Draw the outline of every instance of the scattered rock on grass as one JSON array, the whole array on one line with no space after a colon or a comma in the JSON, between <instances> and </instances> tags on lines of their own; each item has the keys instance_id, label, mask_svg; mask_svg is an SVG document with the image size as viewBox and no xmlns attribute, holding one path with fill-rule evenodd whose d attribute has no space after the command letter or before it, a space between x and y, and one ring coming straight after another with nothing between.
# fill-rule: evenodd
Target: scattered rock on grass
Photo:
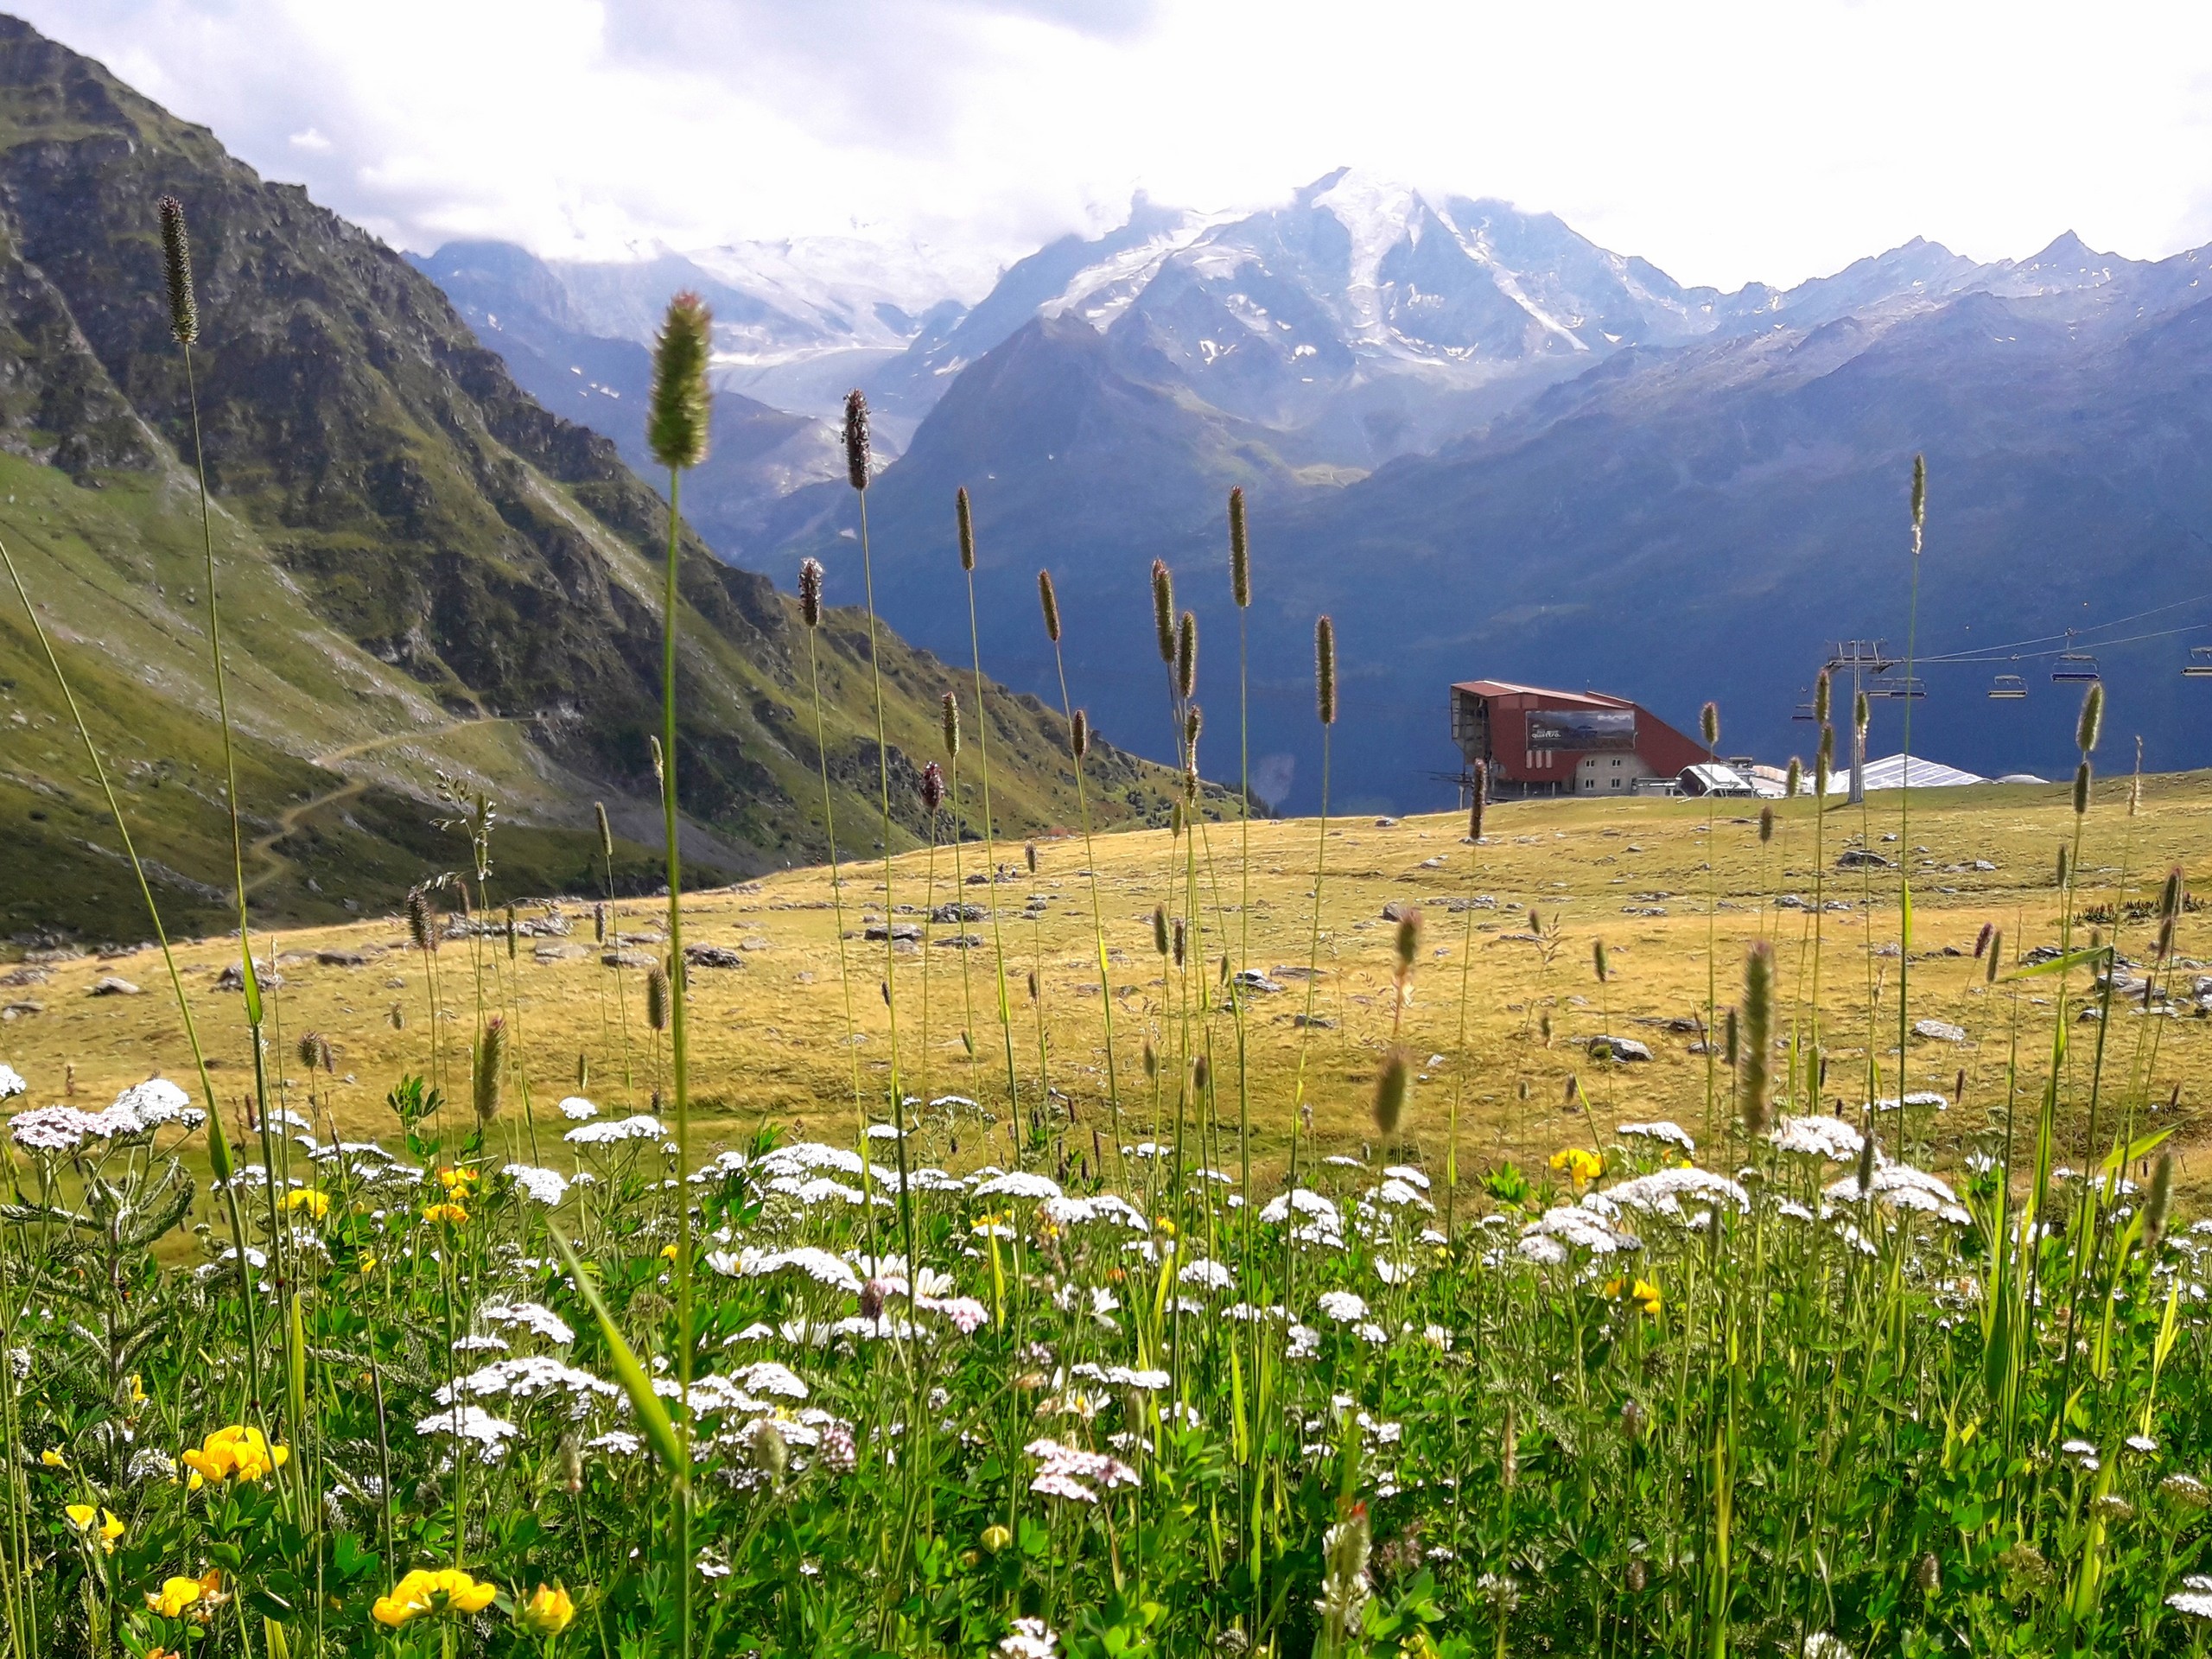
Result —
<instances>
[{"instance_id":1,"label":"scattered rock on grass","mask_svg":"<svg viewBox=\"0 0 2212 1659\"><path fill-rule=\"evenodd\" d=\"M1654 1057L1646 1045L1636 1039L1611 1035L1599 1035L1589 1039L1587 1046L1592 1058L1610 1058L1621 1062L1649 1062Z\"/></svg>"}]
</instances>

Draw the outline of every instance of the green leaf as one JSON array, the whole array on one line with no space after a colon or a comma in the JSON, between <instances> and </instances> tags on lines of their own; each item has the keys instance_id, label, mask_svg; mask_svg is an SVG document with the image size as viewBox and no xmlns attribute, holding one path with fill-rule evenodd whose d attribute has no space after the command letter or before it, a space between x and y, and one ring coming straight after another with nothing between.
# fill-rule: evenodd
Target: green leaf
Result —
<instances>
[{"instance_id":1,"label":"green leaf","mask_svg":"<svg viewBox=\"0 0 2212 1659\"><path fill-rule=\"evenodd\" d=\"M262 1025L264 1016L262 995L249 943L242 928L241 932L241 951L243 969L242 988L244 992L245 1012L250 1027L257 1029Z\"/></svg>"},{"instance_id":2,"label":"green leaf","mask_svg":"<svg viewBox=\"0 0 2212 1659\"><path fill-rule=\"evenodd\" d=\"M2111 955L2111 946L2099 945L2069 951L2046 961L2023 968L2000 977L1999 982L2008 982L2068 971L2076 966L2105 961Z\"/></svg>"},{"instance_id":3,"label":"green leaf","mask_svg":"<svg viewBox=\"0 0 2212 1659\"><path fill-rule=\"evenodd\" d=\"M565 1268L589 1306L610 1350L617 1376L636 1409L640 1425L658 1456L679 1482L689 1483L690 1471L679 1438L660 1399L653 1391L650 1378L620 1332L596 1289L587 1276L571 1243L557 1228L549 1227L547 1230Z\"/></svg>"},{"instance_id":4,"label":"green leaf","mask_svg":"<svg viewBox=\"0 0 2212 1659\"><path fill-rule=\"evenodd\" d=\"M2104 1172L2112 1173L2146 1155L2171 1135L2173 1131L2171 1128L2141 1138L2124 1147L2117 1144L2104 1160L2101 1167Z\"/></svg>"}]
</instances>

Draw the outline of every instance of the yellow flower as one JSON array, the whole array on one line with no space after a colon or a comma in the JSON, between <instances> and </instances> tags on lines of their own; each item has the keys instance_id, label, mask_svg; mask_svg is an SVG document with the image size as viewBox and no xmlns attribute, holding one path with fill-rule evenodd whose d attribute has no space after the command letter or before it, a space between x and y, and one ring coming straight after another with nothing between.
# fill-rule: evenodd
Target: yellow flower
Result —
<instances>
[{"instance_id":1,"label":"yellow flower","mask_svg":"<svg viewBox=\"0 0 2212 1659\"><path fill-rule=\"evenodd\" d=\"M480 1173L474 1169L448 1167L438 1171L438 1179L449 1197L466 1199L480 1179Z\"/></svg>"},{"instance_id":2,"label":"yellow flower","mask_svg":"<svg viewBox=\"0 0 2212 1659\"><path fill-rule=\"evenodd\" d=\"M395 1630L423 1614L435 1615L447 1612L474 1613L488 1605L497 1594L494 1586L479 1582L463 1571L450 1568L435 1570L416 1569L409 1572L388 1594L374 1601L371 1614L379 1623Z\"/></svg>"},{"instance_id":3,"label":"yellow flower","mask_svg":"<svg viewBox=\"0 0 2212 1659\"><path fill-rule=\"evenodd\" d=\"M159 1592L148 1592L147 1599L148 1607L164 1618L173 1619L181 1617L187 1609L200 1599L201 1586L199 1581L190 1578L174 1576L165 1580Z\"/></svg>"},{"instance_id":4,"label":"yellow flower","mask_svg":"<svg viewBox=\"0 0 2212 1659\"><path fill-rule=\"evenodd\" d=\"M159 1592L147 1592L146 1600L148 1607L165 1618L193 1618L204 1621L212 1607L228 1598L217 1596L220 1580L219 1570L213 1570L199 1579L175 1575L165 1580Z\"/></svg>"},{"instance_id":5,"label":"yellow flower","mask_svg":"<svg viewBox=\"0 0 2212 1659\"><path fill-rule=\"evenodd\" d=\"M374 1272L378 1263L378 1257L373 1253L364 1253L357 1265L357 1269L361 1276L367 1277Z\"/></svg>"},{"instance_id":6,"label":"yellow flower","mask_svg":"<svg viewBox=\"0 0 2212 1659\"><path fill-rule=\"evenodd\" d=\"M209 1480L220 1482L234 1478L245 1483L260 1479L288 1461L289 1447L280 1445L271 1447L258 1428L232 1424L207 1436L202 1447L186 1450L180 1459L190 1470Z\"/></svg>"},{"instance_id":7,"label":"yellow flower","mask_svg":"<svg viewBox=\"0 0 2212 1659\"><path fill-rule=\"evenodd\" d=\"M455 1225L466 1224L469 1215L463 1206L457 1203L447 1202L428 1205L423 1213L426 1220Z\"/></svg>"},{"instance_id":8,"label":"yellow flower","mask_svg":"<svg viewBox=\"0 0 2212 1659\"><path fill-rule=\"evenodd\" d=\"M135 1406L142 1406L146 1403L148 1398L143 1388L142 1378L138 1374L133 1374L129 1380L131 1395L131 1403Z\"/></svg>"},{"instance_id":9,"label":"yellow flower","mask_svg":"<svg viewBox=\"0 0 2212 1659\"><path fill-rule=\"evenodd\" d=\"M971 1224L971 1233L980 1236L1010 1236L1007 1225L1007 1217L1002 1214L987 1214Z\"/></svg>"},{"instance_id":10,"label":"yellow flower","mask_svg":"<svg viewBox=\"0 0 2212 1659\"><path fill-rule=\"evenodd\" d=\"M69 1466L66 1455L50 1447L41 1452L41 1463L48 1467L56 1469L66 1469Z\"/></svg>"},{"instance_id":11,"label":"yellow flower","mask_svg":"<svg viewBox=\"0 0 2212 1659\"><path fill-rule=\"evenodd\" d=\"M327 1216L330 1207L330 1199L327 1193L317 1188L302 1188L290 1191L286 1195L284 1207L288 1211L307 1211L313 1219L320 1220Z\"/></svg>"},{"instance_id":12,"label":"yellow flower","mask_svg":"<svg viewBox=\"0 0 2212 1659\"><path fill-rule=\"evenodd\" d=\"M1171 1237L1176 1235L1176 1228L1173 1220L1166 1216L1156 1219L1154 1224L1155 1230Z\"/></svg>"},{"instance_id":13,"label":"yellow flower","mask_svg":"<svg viewBox=\"0 0 2212 1659\"><path fill-rule=\"evenodd\" d=\"M1552 1170L1567 1172L1576 1185L1585 1184L1601 1174L1604 1167L1602 1158L1595 1153L1580 1147L1566 1147L1552 1155L1548 1161Z\"/></svg>"},{"instance_id":14,"label":"yellow flower","mask_svg":"<svg viewBox=\"0 0 2212 1659\"><path fill-rule=\"evenodd\" d=\"M564 1587L558 1585L550 1587L541 1584L529 1599L515 1608L515 1622L528 1633L549 1637L559 1635L573 1621L575 1605Z\"/></svg>"},{"instance_id":15,"label":"yellow flower","mask_svg":"<svg viewBox=\"0 0 2212 1659\"><path fill-rule=\"evenodd\" d=\"M86 1503L72 1503L65 1507L65 1513L73 1526L80 1531L90 1529L97 1512L93 1506Z\"/></svg>"},{"instance_id":16,"label":"yellow flower","mask_svg":"<svg viewBox=\"0 0 2212 1659\"><path fill-rule=\"evenodd\" d=\"M1013 1535L1004 1524L995 1524L985 1529L980 1537L981 1545L988 1553L995 1554L1010 1546Z\"/></svg>"},{"instance_id":17,"label":"yellow flower","mask_svg":"<svg viewBox=\"0 0 2212 1659\"><path fill-rule=\"evenodd\" d=\"M1647 1280L1637 1278L1630 1294L1643 1313L1650 1317L1657 1317L1663 1305L1663 1299L1658 1287Z\"/></svg>"},{"instance_id":18,"label":"yellow flower","mask_svg":"<svg viewBox=\"0 0 2212 1659\"><path fill-rule=\"evenodd\" d=\"M660 1252L661 1258L672 1262L677 1262L680 1255L679 1247L672 1243L663 1247Z\"/></svg>"}]
</instances>

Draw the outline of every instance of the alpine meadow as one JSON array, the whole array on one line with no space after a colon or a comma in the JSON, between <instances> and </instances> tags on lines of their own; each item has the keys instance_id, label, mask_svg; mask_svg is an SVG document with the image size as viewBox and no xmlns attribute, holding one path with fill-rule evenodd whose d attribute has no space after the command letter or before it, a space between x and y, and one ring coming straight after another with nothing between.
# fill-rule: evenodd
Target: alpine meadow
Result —
<instances>
[{"instance_id":1,"label":"alpine meadow","mask_svg":"<svg viewBox=\"0 0 2212 1659\"><path fill-rule=\"evenodd\" d=\"M978 483L944 492L930 569L868 524L890 428L851 390L791 592L716 561L683 517L722 426L712 298L664 294L626 448L545 410L412 265L13 19L0 24L0 813L16 855L0 895L23 925L0 963L0 1659L791 1659L813 1655L1067 1659L2202 1655L2212 1641L2212 1245L2197 1103L2212 1082L2212 776L2148 771L2118 688L2070 685L2068 779L1853 791L1874 711L1840 670L1812 683L1804 748L1770 796L1516 799L1478 761L1456 810L1394 816L1329 800L1369 674L1328 613L1302 616L1297 658L1260 651L1251 614L1307 591L1271 563L1268 491L1210 482L1207 556L1141 567L1109 616L1047 556L1007 610ZM1905 756L1946 548L1945 469L1915 454L1887 480L1886 543L1860 569L1901 619ZM1277 817L1255 786L1255 702L1287 683L1317 762L1315 816ZM908 645L877 587L892 558L961 623L965 654ZM986 644L1020 629L1035 672L995 665ZM1716 760L1732 711L1704 702L1697 751ZM1109 746L1090 707L1151 708Z\"/></svg>"}]
</instances>

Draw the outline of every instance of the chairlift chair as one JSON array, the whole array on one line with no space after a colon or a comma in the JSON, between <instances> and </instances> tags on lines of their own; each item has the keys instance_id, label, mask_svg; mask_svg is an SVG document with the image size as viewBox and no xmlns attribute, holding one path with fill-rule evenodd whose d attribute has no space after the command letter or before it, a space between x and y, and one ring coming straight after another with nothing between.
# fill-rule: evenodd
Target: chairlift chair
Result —
<instances>
[{"instance_id":1,"label":"chairlift chair","mask_svg":"<svg viewBox=\"0 0 2212 1659\"><path fill-rule=\"evenodd\" d=\"M1986 695L1990 700L2023 700L2028 696L2024 679L2018 675L2001 674L1996 676Z\"/></svg>"},{"instance_id":2,"label":"chairlift chair","mask_svg":"<svg viewBox=\"0 0 2212 1659\"><path fill-rule=\"evenodd\" d=\"M2066 636L2067 650L2056 655L2050 677L2055 683L2097 683L2101 678L2095 657L2091 653L2073 649L2072 631L2069 630Z\"/></svg>"},{"instance_id":3,"label":"chairlift chair","mask_svg":"<svg viewBox=\"0 0 2212 1659\"><path fill-rule=\"evenodd\" d=\"M2183 677L2202 677L2212 678L2212 645L2198 645L2190 648L2190 655L2182 670Z\"/></svg>"}]
</instances>

